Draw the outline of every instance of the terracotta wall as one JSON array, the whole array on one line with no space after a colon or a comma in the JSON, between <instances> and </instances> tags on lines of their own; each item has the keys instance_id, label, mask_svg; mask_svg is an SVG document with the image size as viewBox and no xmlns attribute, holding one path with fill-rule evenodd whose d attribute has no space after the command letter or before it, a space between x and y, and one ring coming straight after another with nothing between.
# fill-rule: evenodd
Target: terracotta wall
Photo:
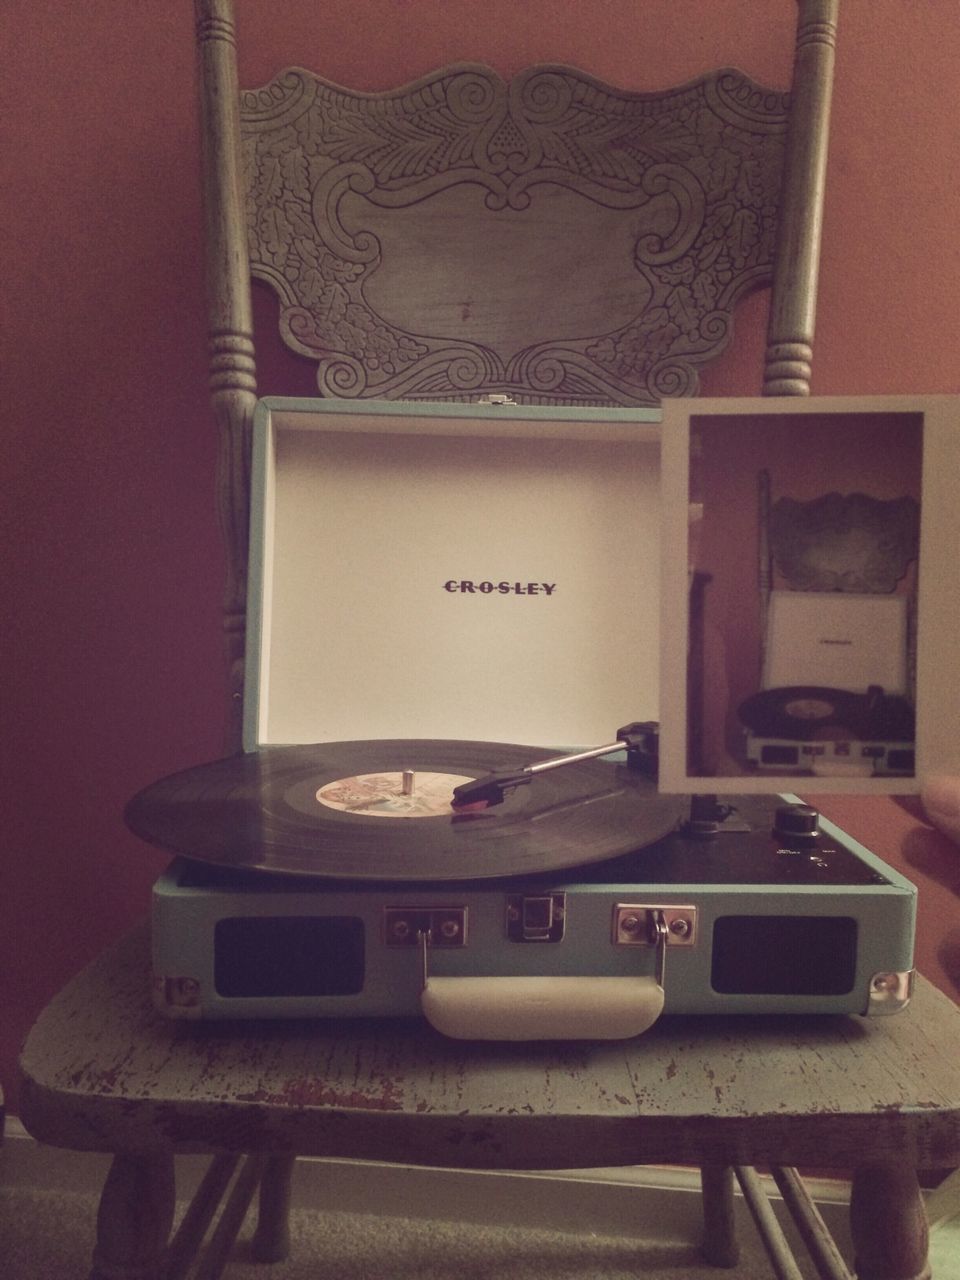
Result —
<instances>
[{"instance_id":1,"label":"terracotta wall","mask_svg":"<svg viewBox=\"0 0 960 1280\"><path fill-rule=\"evenodd\" d=\"M213 505L215 436L207 411L191 5L185 0L147 7L118 0L7 0L4 182L3 450L3 593L2 848L0 852L0 1058L3 1084L14 1107L16 1049L35 1015L63 981L146 910L150 884L165 861L125 833L120 811L132 791L162 773L220 753L223 677L218 611L222 563ZM829 393L958 391L957 312L960 284L956 181L960 165L960 14L954 0L877 5L870 0L843 0L826 215L814 390ZM238 0L242 83L255 86L292 61L312 66L333 80L370 90L396 86L447 61L484 60L506 75L534 61L565 61L630 89L674 84L718 63L732 63L776 87L788 83L795 8L792 0L665 0L639 5L633 0L488 0L484 5L449 0ZM940 845L922 902L921 961L949 989L950 852ZM757 297L741 313L738 349L704 383L711 395L755 391L764 307ZM310 391L310 375L264 360L263 392Z\"/></svg>"}]
</instances>

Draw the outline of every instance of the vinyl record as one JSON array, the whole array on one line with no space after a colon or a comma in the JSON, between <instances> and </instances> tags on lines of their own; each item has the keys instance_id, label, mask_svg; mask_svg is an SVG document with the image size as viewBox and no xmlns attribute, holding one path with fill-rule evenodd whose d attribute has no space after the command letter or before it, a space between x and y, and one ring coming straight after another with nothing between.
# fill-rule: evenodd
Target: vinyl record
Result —
<instances>
[{"instance_id":1,"label":"vinyl record","mask_svg":"<svg viewBox=\"0 0 960 1280\"><path fill-rule=\"evenodd\" d=\"M862 738L865 701L864 695L832 688L813 686L790 686L762 691L743 701L738 712L739 718L754 733L761 736L806 741L822 739L827 730L839 738L846 737Z\"/></svg>"},{"instance_id":2,"label":"vinyl record","mask_svg":"<svg viewBox=\"0 0 960 1280\"><path fill-rule=\"evenodd\" d=\"M245 869L351 880L406 881L468 880L531 874L600 861L648 844L674 828L684 807L681 797L660 796L653 781L622 764L599 758L544 773L508 794L502 805L476 813L455 813L438 802L448 778L475 778L498 769L517 769L555 754L549 749L511 744L403 739L264 748L187 770L150 785L129 803L124 817L133 832L151 844L201 861ZM375 794L382 774L401 777L406 772L442 775L428 783L429 801L421 814L382 815Z\"/></svg>"}]
</instances>

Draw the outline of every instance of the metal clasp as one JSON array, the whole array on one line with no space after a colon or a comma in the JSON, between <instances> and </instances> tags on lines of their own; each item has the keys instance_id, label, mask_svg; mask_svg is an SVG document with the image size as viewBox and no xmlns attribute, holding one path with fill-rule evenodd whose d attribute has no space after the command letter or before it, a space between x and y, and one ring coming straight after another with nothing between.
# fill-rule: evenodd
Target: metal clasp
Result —
<instances>
[{"instance_id":1,"label":"metal clasp","mask_svg":"<svg viewBox=\"0 0 960 1280\"><path fill-rule=\"evenodd\" d=\"M512 894L506 897L506 934L510 941L524 943L555 943L563 940L565 915L565 896L562 892L530 895Z\"/></svg>"},{"instance_id":2,"label":"metal clasp","mask_svg":"<svg viewBox=\"0 0 960 1280\"><path fill-rule=\"evenodd\" d=\"M418 931L417 938L420 948L421 974L421 991L426 988L428 980L428 949L432 942L432 933L430 929L422 929Z\"/></svg>"},{"instance_id":3,"label":"metal clasp","mask_svg":"<svg viewBox=\"0 0 960 1280\"><path fill-rule=\"evenodd\" d=\"M664 984L665 962L666 950L670 935L668 927L662 911L656 911L648 918L648 934L650 945L655 946L654 968L655 980L658 986L663 990Z\"/></svg>"},{"instance_id":4,"label":"metal clasp","mask_svg":"<svg viewBox=\"0 0 960 1280\"><path fill-rule=\"evenodd\" d=\"M698 908L692 904L619 902L614 905L612 927L612 942L618 946L651 946L650 932L651 922L659 918L663 920L668 931L667 946L692 948L697 943Z\"/></svg>"}]
</instances>

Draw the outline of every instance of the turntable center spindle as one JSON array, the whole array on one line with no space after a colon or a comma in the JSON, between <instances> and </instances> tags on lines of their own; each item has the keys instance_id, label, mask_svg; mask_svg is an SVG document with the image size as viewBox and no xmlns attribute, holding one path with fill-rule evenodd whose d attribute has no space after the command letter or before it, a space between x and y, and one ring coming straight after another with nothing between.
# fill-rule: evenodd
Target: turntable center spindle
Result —
<instances>
[{"instance_id":1,"label":"turntable center spindle","mask_svg":"<svg viewBox=\"0 0 960 1280\"><path fill-rule=\"evenodd\" d=\"M412 796L415 791L415 771L409 770L403 770L401 781L401 794L404 796Z\"/></svg>"}]
</instances>

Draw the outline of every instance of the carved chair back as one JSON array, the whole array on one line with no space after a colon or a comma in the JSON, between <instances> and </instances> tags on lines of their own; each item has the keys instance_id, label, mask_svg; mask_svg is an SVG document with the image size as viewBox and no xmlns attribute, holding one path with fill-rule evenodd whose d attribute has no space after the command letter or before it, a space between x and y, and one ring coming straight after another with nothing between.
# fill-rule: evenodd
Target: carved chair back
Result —
<instances>
[{"instance_id":1,"label":"carved chair back","mask_svg":"<svg viewBox=\"0 0 960 1280\"><path fill-rule=\"evenodd\" d=\"M300 68L283 71L262 88L239 92L231 0L195 0L201 63L212 397L224 443L219 497L229 562L226 609L234 674L234 702L239 703L243 643L250 424L256 393L250 278L266 282L278 295L281 337L294 352L315 362L321 396L464 400L504 393L522 403L639 405L697 392L699 367L727 346L735 303L749 291L772 283L764 394L808 393L837 0L800 0L792 92L762 88L737 70L719 70L677 89L654 93L623 92L569 67L535 66L507 82L482 65L453 65L389 93L352 93Z\"/></svg>"},{"instance_id":2,"label":"carved chair back","mask_svg":"<svg viewBox=\"0 0 960 1280\"><path fill-rule=\"evenodd\" d=\"M831 492L806 502L782 496L768 508L768 529L770 561L791 589L811 592L836 591L859 594L892 593L916 560L919 547L919 503L910 495L884 501L858 492L846 494Z\"/></svg>"}]
</instances>

